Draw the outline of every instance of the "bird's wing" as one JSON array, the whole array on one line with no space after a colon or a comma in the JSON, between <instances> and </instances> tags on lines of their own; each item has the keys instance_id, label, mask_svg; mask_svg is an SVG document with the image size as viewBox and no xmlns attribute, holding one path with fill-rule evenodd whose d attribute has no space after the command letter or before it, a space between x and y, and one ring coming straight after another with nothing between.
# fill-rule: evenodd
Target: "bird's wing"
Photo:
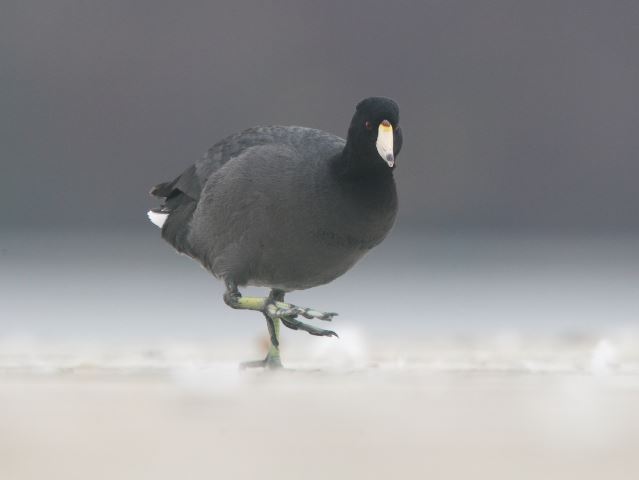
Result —
<instances>
[{"instance_id":1,"label":"bird's wing","mask_svg":"<svg viewBox=\"0 0 639 480\"><path fill-rule=\"evenodd\" d=\"M257 146L282 143L289 143L295 137L302 135L304 131L309 130L301 127L289 127L271 126L269 127L255 127L230 136L213 145L201 159L187 169L179 176L173 180L156 185L150 193L154 196L168 200L182 194L187 196L192 200L199 200L204 186L210 175L222 167L226 163L239 156L246 150Z\"/></svg>"}]
</instances>

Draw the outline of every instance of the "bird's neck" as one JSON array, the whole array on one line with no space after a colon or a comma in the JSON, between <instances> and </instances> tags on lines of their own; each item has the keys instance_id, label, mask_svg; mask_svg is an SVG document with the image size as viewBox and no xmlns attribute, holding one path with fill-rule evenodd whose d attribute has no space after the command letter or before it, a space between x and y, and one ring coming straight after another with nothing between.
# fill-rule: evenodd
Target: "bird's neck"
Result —
<instances>
[{"instance_id":1,"label":"bird's neck","mask_svg":"<svg viewBox=\"0 0 639 480\"><path fill-rule=\"evenodd\" d=\"M350 142L347 142L342 152L333 159L333 169L336 175L341 178L354 180L360 178L392 178L392 171L379 156L376 151L371 152L358 148Z\"/></svg>"}]
</instances>

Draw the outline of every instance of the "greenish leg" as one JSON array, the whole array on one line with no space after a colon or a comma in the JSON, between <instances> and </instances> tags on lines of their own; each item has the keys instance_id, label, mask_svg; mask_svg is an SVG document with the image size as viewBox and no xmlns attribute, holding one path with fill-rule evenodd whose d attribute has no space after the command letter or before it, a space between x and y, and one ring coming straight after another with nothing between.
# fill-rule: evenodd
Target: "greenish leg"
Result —
<instances>
[{"instance_id":1,"label":"greenish leg","mask_svg":"<svg viewBox=\"0 0 639 480\"><path fill-rule=\"evenodd\" d=\"M295 316L300 315L309 319L315 318L320 320L331 321L333 317L338 314L334 312L322 312L314 309L301 307L281 301L269 301L271 297L252 297L236 296L230 299L228 292L225 295L225 300L232 308L259 311L263 312L267 311L270 315L279 317L286 316Z\"/></svg>"},{"instance_id":2,"label":"greenish leg","mask_svg":"<svg viewBox=\"0 0 639 480\"><path fill-rule=\"evenodd\" d=\"M282 368L279 346L280 328L280 318L270 318L265 314L270 335L271 340L269 348L266 356L264 360L250 361L241 363L241 368L251 368L262 367L272 369Z\"/></svg>"},{"instance_id":3,"label":"greenish leg","mask_svg":"<svg viewBox=\"0 0 639 480\"><path fill-rule=\"evenodd\" d=\"M271 341L267 355L266 360L267 364L271 365L272 364L276 365L280 367L282 366L281 362L279 345L280 333L280 318L272 318L272 327L274 331L274 336L277 340L277 345Z\"/></svg>"},{"instance_id":4,"label":"greenish leg","mask_svg":"<svg viewBox=\"0 0 639 480\"><path fill-rule=\"evenodd\" d=\"M225 301L231 308L258 311L262 312L267 322L271 342L266 358L262 360L242 363L242 368L259 367L264 367L273 369L282 367L279 344L281 322L290 329L305 331L313 335L324 336L338 336L334 331L319 329L295 319L299 315L308 318L314 318L329 321L337 314L320 312L313 309L300 307L284 302L284 292L273 288L268 297L243 297L235 285L227 282L227 291L224 296Z\"/></svg>"}]
</instances>

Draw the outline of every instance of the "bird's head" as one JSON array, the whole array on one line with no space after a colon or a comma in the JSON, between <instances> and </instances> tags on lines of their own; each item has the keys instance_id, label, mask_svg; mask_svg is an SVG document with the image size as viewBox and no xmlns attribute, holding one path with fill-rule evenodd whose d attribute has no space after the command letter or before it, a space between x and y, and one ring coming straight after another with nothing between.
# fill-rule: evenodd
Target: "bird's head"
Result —
<instances>
[{"instance_id":1,"label":"bird's head","mask_svg":"<svg viewBox=\"0 0 639 480\"><path fill-rule=\"evenodd\" d=\"M396 102L388 98L382 97L369 97L359 102L349 128L348 141L360 155L364 155L371 161L383 161L389 168L395 168L396 159L400 151L402 143L402 134L399 124L399 108Z\"/></svg>"}]
</instances>

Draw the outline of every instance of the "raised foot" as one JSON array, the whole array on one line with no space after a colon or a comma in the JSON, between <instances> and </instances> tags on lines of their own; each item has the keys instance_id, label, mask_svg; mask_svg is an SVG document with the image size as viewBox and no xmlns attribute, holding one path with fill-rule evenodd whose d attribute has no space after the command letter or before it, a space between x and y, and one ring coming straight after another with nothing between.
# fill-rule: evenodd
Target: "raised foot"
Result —
<instances>
[{"instance_id":1,"label":"raised foot","mask_svg":"<svg viewBox=\"0 0 639 480\"><path fill-rule=\"evenodd\" d=\"M337 333L331 330L327 330L319 328L309 325L297 320L293 317L281 316L280 319L285 326L291 329L296 330L300 330L305 331L312 335L319 336L338 337Z\"/></svg>"},{"instance_id":2,"label":"raised foot","mask_svg":"<svg viewBox=\"0 0 639 480\"><path fill-rule=\"evenodd\" d=\"M323 312L309 308L301 307L275 299L271 296L267 297L252 297L242 296L238 291L227 291L224 295L224 300L231 308L260 311L273 318L276 318L284 316L293 318L299 315L309 319L315 318L321 320L330 321L338 314L334 312Z\"/></svg>"},{"instance_id":3,"label":"raised foot","mask_svg":"<svg viewBox=\"0 0 639 480\"><path fill-rule=\"evenodd\" d=\"M313 318L326 321L332 321L333 317L339 315L335 312L322 312L314 309L302 307L283 302L276 302L267 305L267 313L274 317L286 317L293 318L300 315L308 319L313 319Z\"/></svg>"},{"instance_id":4,"label":"raised foot","mask_svg":"<svg viewBox=\"0 0 639 480\"><path fill-rule=\"evenodd\" d=\"M273 290L268 297L244 297L231 285L224 296L225 301L231 308L258 311L262 312L266 318L272 344L276 349L279 345L279 331L275 327L275 322L279 320L288 328L305 331L312 335L319 336L338 337L337 333L331 330L320 329L297 320L298 315L306 318L330 321L338 314L334 312L321 312L315 309L300 307L283 301L284 292ZM246 363L246 367L271 367L268 358L264 361Z\"/></svg>"}]
</instances>

